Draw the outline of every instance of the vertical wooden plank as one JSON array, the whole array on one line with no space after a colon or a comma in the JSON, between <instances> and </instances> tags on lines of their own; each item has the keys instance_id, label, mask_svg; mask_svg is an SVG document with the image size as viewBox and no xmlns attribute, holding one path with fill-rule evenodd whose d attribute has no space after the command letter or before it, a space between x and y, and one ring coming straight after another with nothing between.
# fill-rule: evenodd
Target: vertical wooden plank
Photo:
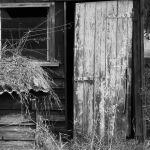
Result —
<instances>
[{"instance_id":1,"label":"vertical wooden plank","mask_svg":"<svg viewBox=\"0 0 150 150\"><path fill-rule=\"evenodd\" d=\"M105 50L106 28L106 2L97 2L96 5L96 27L95 48L95 52L94 56L95 62L95 71L94 90L94 120L95 130L96 132L101 138L104 137L105 131L105 94L104 96L105 90L105 73L106 69L105 58Z\"/></svg>"},{"instance_id":2,"label":"vertical wooden plank","mask_svg":"<svg viewBox=\"0 0 150 150\"><path fill-rule=\"evenodd\" d=\"M65 113L65 119L66 117L65 121L66 119L65 124L67 130L69 126L69 119L68 115L69 117L68 112L70 111L66 110L68 109L67 105L68 103L67 88L68 90L67 83L67 69L68 71L67 64L67 29L65 25L64 27L64 59L65 67L64 65L65 79L65 99L66 97L65 102L65 111L66 109ZM63 17L64 21L64 24L68 23L67 22L66 18L67 20L66 10L67 12L66 7L66 3L65 1L63 5L64 13L64 19Z\"/></svg>"},{"instance_id":3,"label":"vertical wooden plank","mask_svg":"<svg viewBox=\"0 0 150 150\"><path fill-rule=\"evenodd\" d=\"M89 134L92 133L93 129L94 114L93 105L94 101L93 92L94 88L93 85L94 68L95 62L94 58L95 46L94 47L95 39L95 2L90 2L92 3L86 3L85 6L85 32L84 36L85 41L84 50L84 63L83 61L84 67L84 77L88 79L85 81L84 82L84 106L83 111L84 115L84 125L85 133L88 132Z\"/></svg>"},{"instance_id":4,"label":"vertical wooden plank","mask_svg":"<svg viewBox=\"0 0 150 150\"><path fill-rule=\"evenodd\" d=\"M141 58L141 90L144 89L145 82L144 79L144 18L145 20L144 15L145 10L144 3L145 0L140 0L140 42ZM142 129L141 142L143 142L145 137L146 137L146 133L145 135L143 134L147 132L143 131L145 130L144 127L144 122L145 124L143 117L144 119L143 114L144 114L143 111L143 106L142 108L144 98L145 98L144 94L142 92L144 91L141 91L142 95L141 93L141 107L142 115L141 115L142 117L140 121L142 121L143 125L142 123L141 128L144 128Z\"/></svg>"},{"instance_id":5,"label":"vertical wooden plank","mask_svg":"<svg viewBox=\"0 0 150 150\"><path fill-rule=\"evenodd\" d=\"M50 30L51 26L50 13L50 5L48 9L47 20L47 61L49 61L51 56L50 55L50 47L51 41Z\"/></svg>"},{"instance_id":6,"label":"vertical wooden plank","mask_svg":"<svg viewBox=\"0 0 150 150\"><path fill-rule=\"evenodd\" d=\"M122 19L128 17L129 17L128 14L129 16L128 11L128 0L124 0L122 1L118 1L118 16L117 14L118 18L121 18L119 19L123 18Z\"/></svg>"},{"instance_id":7,"label":"vertical wooden plank","mask_svg":"<svg viewBox=\"0 0 150 150\"><path fill-rule=\"evenodd\" d=\"M136 138L140 141L143 141L143 124L142 107L142 97L141 90L143 87L143 79L142 81L143 73L143 67L144 69L143 62L143 48L141 40L143 40L143 37L141 27L141 18L143 15L141 8L142 5L143 7L142 3L139 3L142 1L133 1L134 13L135 17L134 15L133 33L134 37L133 38L134 43L133 44L133 94L134 98L135 118L135 134Z\"/></svg>"},{"instance_id":8,"label":"vertical wooden plank","mask_svg":"<svg viewBox=\"0 0 150 150\"><path fill-rule=\"evenodd\" d=\"M128 32L127 39L127 51L128 49L127 54L127 102L126 106L127 106L126 112L128 125L126 136L129 137L131 137L132 133L131 135L132 126L131 128L132 121L132 117L130 116L134 115L132 113L132 107L131 109L132 101L131 92L132 84L131 86L132 80L132 39L133 29L132 22L133 24L132 17L133 1L128 1L127 5L128 7L127 11L128 13L128 21L127 28Z\"/></svg>"},{"instance_id":9,"label":"vertical wooden plank","mask_svg":"<svg viewBox=\"0 0 150 150\"><path fill-rule=\"evenodd\" d=\"M84 22L85 18L85 4L76 4L75 22L75 40L74 57L74 124L75 134L78 133L82 132L83 128L83 103L84 99L83 94L83 83L78 81L79 78L82 77L83 77L83 66L84 42L84 31L85 26Z\"/></svg>"},{"instance_id":10,"label":"vertical wooden plank","mask_svg":"<svg viewBox=\"0 0 150 150\"><path fill-rule=\"evenodd\" d=\"M74 67L74 77L83 77L83 60L84 56L83 58L84 50L84 34L85 28L84 30L85 26L84 24L85 16L85 4L76 4L76 11L75 15L76 13L75 20L75 42L74 57L75 57L74 62L75 66Z\"/></svg>"},{"instance_id":11,"label":"vertical wooden plank","mask_svg":"<svg viewBox=\"0 0 150 150\"><path fill-rule=\"evenodd\" d=\"M117 1L108 1L107 4L107 16L106 17L111 19L115 19L117 15Z\"/></svg>"},{"instance_id":12,"label":"vertical wooden plank","mask_svg":"<svg viewBox=\"0 0 150 150\"><path fill-rule=\"evenodd\" d=\"M52 30L55 30L55 3L53 2L49 4L51 5L50 6L48 10L47 21L47 61L50 61L51 58L55 58L55 32L52 32Z\"/></svg>"},{"instance_id":13,"label":"vertical wooden plank","mask_svg":"<svg viewBox=\"0 0 150 150\"><path fill-rule=\"evenodd\" d=\"M117 95L116 97L118 106L117 107L116 121L116 132L124 138L126 138L126 133L128 124L127 123L127 119L125 113L126 109L126 105L127 97L126 98L127 90L127 75L126 77L127 71L127 61L128 53L127 44L128 26L127 9L128 5L128 1L118 1L118 11L117 30L117 64L116 71L117 75L116 82L116 91Z\"/></svg>"},{"instance_id":14,"label":"vertical wooden plank","mask_svg":"<svg viewBox=\"0 0 150 150\"><path fill-rule=\"evenodd\" d=\"M75 91L74 96L74 131L75 131L74 135L76 136L76 134L84 133L83 132L83 114L84 116L83 111L83 106L84 102L83 104L84 99L83 90L84 88L83 83L77 82L77 80L74 84L74 93Z\"/></svg>"},{"instance_id":15,"label":"vertical wooden plank","mask_svg":"<svg viewBox=\"0 0 150 150\"><path fill-rule=\"evenodd\" d=\"M1 14L2 16L1 10L0 8L0 59L1 61L2 53L2 35L1 37L2 31L2 23L1 20L2 22L1 16L2 18Z\"/></svg>"},{"instance_id":16,"label":"vertical wooden plank","mask_svg":"<svg viewBox=\"0 0 150 150\"><path fill-rule=\"evenodd\" d=\"M104 109L109 110L107 113L107 117L108 127L105 127L109 129L108 130L109 137L113 136L114 130L114 124L115 118L114 111L115 105L113 105L117 102L115 100L116 92L115 94L116 84L116 47L116 29L117 21L116 23L117 9L117 1L111 1L113 2L108 1L107 4L107 23L106 43L106 93L105 98L106 108Z\"/></svg>"}]
</instances>

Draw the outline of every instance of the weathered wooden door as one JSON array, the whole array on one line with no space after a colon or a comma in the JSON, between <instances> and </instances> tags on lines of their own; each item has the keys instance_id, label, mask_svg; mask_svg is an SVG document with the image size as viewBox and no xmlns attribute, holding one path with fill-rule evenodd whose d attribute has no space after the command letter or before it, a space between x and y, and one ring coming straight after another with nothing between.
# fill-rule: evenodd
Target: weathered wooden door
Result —
<instances>
[{"instance_id":1,"label":"weathered wooden door","mask_svg":"<svg viewBox=\"0 0 150 150\"><path fill-rule=\"evenodd\" d=\"M75 27L75 38L74 61L74 123L75 133L89 134L96 133L102 137L104 136L107 129L109 129L112 136L116 128L123 132L125 136L130 132L129 120L130 112L130 108L125 106L130 105L131 83L131 68L132 46L132 12L133 2L126 0L124 1L108 1L80 3L76 4ZM117 128L115 125L115 121L116 122Z\"/></svg>"}]
</instances>

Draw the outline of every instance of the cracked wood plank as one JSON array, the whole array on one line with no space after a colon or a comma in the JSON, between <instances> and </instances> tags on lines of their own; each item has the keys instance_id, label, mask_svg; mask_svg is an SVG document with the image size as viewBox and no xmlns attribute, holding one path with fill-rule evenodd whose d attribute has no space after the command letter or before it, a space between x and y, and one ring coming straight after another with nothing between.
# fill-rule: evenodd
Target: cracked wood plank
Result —
<instances>
[{"instance_id":1,"label":"cracked wood plank","mask_svg":"<svg viewBox=\"0 0 150 150\"><path fill-rule=\"evenodd\" d=\"M84 22L85 14L85 4L76 4L76 8L75 25L75 41L74 62L74 78L83 77L83 61L84 55L83 57L84 51L84 36L85 26ZM75 131L79 132L79 133L83 131L83 112L82 114L83 106L83 102L84 98L83 91L83 83L79 82L74 82L74 125Z\"/></svg>"},{"instance_id":2,"label":"cracked wood plank","mask_svg":"<svg viewBox=\"0 0 150 150\"><path fill-rule=\"evenodd\" d=\"M105 84L106 66L105 56L106 54L105 50L106 44L105 45L106 33L106 7L107 2L96 3L96 26L95 45L95 52L94 56L95 62L95 72L94 91L94 123L96 127L95 127L97 134L102 136L100 137L104 137L105 131L105 108L104 110L105 102L105 91Z\"/></svg>"}]
</instances>

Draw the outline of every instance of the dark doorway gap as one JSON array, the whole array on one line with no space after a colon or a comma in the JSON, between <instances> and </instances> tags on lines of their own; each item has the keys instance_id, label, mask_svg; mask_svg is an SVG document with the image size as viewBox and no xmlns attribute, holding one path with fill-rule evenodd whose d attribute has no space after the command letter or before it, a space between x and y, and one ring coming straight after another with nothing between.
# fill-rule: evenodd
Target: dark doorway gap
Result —
<instances>
[{"instance_id":1,"label":"dark doorway gap","mask_svg":"<svg viewBox=\"0 0 150 150\"><path fill-rule=\"evenodd\" d=\"M66 3L66 24L71 23L71 24L70 28L67 28L67 44L66 49L67 47L66 58L66 64L67 66L66 71L67 87L67 122L68 120L67 127L68 133L70 136L71 139L73 136L73 88L74 90L73 83L73 79L74 61L74 30L75 14L75 3L73 2L68 2L70 3Z\"/></svg>"}]
</instances>

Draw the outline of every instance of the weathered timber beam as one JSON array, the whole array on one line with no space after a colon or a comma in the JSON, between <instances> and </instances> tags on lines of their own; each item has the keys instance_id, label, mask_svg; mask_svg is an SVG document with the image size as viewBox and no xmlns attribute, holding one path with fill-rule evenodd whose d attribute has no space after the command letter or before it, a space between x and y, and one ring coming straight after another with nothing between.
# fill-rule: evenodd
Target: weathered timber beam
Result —
<instances>
[{"instance_id":1,"label":"weathered timber beam","mask_svg":"<svg viewBox=\"0 0 150 150\"><path fill-rule=\"evenodd\" d=\"M142 142L144 141L144 137L143 120L142 103L143 95L142 91L144 84L143 76L144 64L144 52L143 35L144 37L143 28L143 4L144 6L143 0L138 0L140 1L134 0L133 3L134 10L133 29L133 102L135 121L135 137L139 140L137 141Z\"/></svg>"}]
</instances>

